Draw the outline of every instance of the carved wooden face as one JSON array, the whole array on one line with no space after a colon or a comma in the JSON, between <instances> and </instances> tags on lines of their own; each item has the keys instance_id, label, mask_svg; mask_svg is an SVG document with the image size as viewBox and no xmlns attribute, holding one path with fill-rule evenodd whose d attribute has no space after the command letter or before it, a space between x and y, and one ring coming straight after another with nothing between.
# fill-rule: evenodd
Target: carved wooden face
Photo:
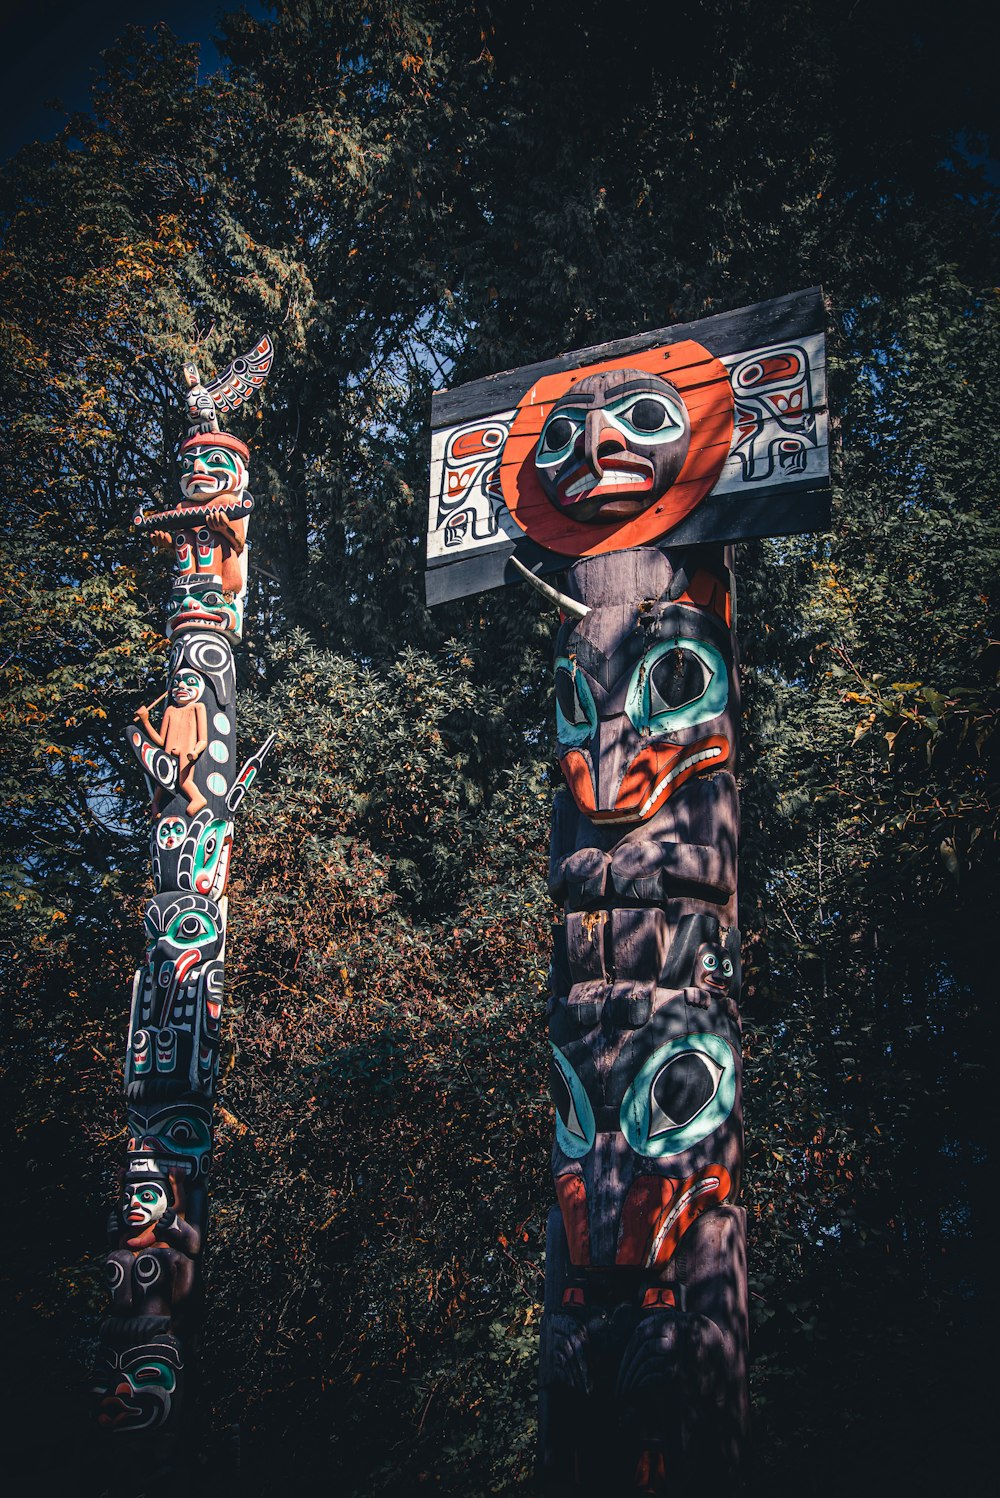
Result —
<instances>
[{"instance_id":1,"label":"carved wooden face","mask_svg":"<svg viewBox=\"0 0 1000 1498\"><path fill-rule=\"evenodd\" d=\"M592 820L624 823L648 821L691 776L730 768L734 757L736 696L729 634L706 611L680 604L665 604L641 612L628 609L597 608L571 630L560 632L555 674L558 752L564 775L580 810Z\"/></svg>"},{"instance_id":2,"label":"carved wooden face","mask_svg":"<svg viewBox=\"0 0 1000 1498\"><path fill-rule=\"evenodd\" d=\"M217 434L207 434L187 439L182 448L180 486L184 498L191 503L204 505L225 495L240 497L248 484L248 466L242 452L217 438Z\"/></svg>"},{"instance_id":3,"label":"carved wooden face","mask_svg":"<svg viewBox=\"0 0 1000 1498\"><path fill-rule=\"evenodd\" d=\"M176 579L169 596L166 611L166 634L171 638L182 630L192 629L205 630L209 628L227 632L239 639L242 630L243 614L242 605L238 599L224 593L219 579L211 575L193 574Z\"/></svg>"},{"instance_id":4,"label":"carved wooden face","mask_svg":"<svg viewBox=\"0 0 1000 1498\"><path fill-rule=\"evenodd\" d=\"M152 1333L147 1340L139 1340L129 1346L128 1322L119 1329L113 1320L105 1325L99 1350L94 1392L98 1402L98 1424L106 1430L131 1431L165 1427L179 1407L183 1364L179 1340L166 1330L166 1318L152 1317L145 1319ZM153 1330L162 1324L163 1331Z\"/></svg>"},{"instance_id":5,"label":"carved wooden face","mask_svg":"<svg viewBox=\"0 0 1000 1498\"><path fill-rule=\"evenodd\" d=\"M195 1179L207 1174L211 1164L212 1136L210 1109L204 1102L189 1099L178 1103L131 1103L128 1112L129 1141L127 1147L130 1157L143 1156L152 1157L163 1169L172 1168L181 1170Z\"/></svg>"},{"instance_id":6,"label":"carved wooden face","mask_svg":"<svg viewBox=\"0 0 1000 1498\"><path fill-rule=\"evenodd\" d=\"M629 519L642 513L662 497L681 471L690 444L691 428L689 414L677 389L654 374L634 369L617 369L578 381L553 407L541 431L535 455L535 469L545 494L556 509L573 520L595 523Z\"/></svg>"},{"instance_id":7,"label":"carved wooden face","mask_svg":"<svg viewBox=\"0 0 1000 1498\"><path fill-rule=\"evenodd\" d=\"M153 1226L165 1213L169 1205L168 1191L165 1182L149 1175L125 1181L120 1202L120 1215L125 1228L135 1236Z\"/></svg>"},{"instance_id":8,"label":"carved wooden face","mask_svg":"<svg viewBox=\"0 0 1000 1498\"><path fill-rule=\"evenodd\" d=\"M170 700L173 705L180 707L190 706L200 701L204 694L205 682L197 672L189 670L184 670L175 674L170 683Z\"/></svg>"},{"instance_id":9,"label":"carved wooden face","mask_svg":"<svg viewBox=\"0 0 1000 1498\"><path fill-rule=\"evenodd\" d=\"M686 991L662 992L659 1005L645 1025L622 1029L602 1015L595 1024L579 1021L563 1003L551 1015L552 1054L551 1089L556 1115L554 1171L574 1264L666 1265L686 1229L705 1208L729 1199L738 1187L741 1131L739 1030L720 994L699 988L704 1005L692 1005Z\"/></svg>"}]
</instances>

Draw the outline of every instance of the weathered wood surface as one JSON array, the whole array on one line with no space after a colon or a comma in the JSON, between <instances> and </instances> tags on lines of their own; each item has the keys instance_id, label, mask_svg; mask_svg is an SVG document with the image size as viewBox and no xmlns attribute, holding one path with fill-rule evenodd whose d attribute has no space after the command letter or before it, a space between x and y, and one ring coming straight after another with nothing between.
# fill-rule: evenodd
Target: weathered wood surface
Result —
<instances>
[{"instance_id":1,"label":"weathered wood surface","mask_svg":"<svg viewBox=\"0 0 1000 1498\"><path fill-rule=\"evenodd\" d=\"M549 374L575 369L585 364L624 359L631 355L685 338L702 343L719 357L781 341L802 339L822 331L826 321L821 288L816 287L694 321L662 327L629 337L572 351L513 370L500 372L455 388L435 392L432 401L431 427L435 430L515 404L528 387Z\"/></svg>"},{"instance_id":2,"label":"weathered wood surface","mask_svg":"<svg viewBox=\"0 0 1000 1498\"><path fill-rule=\"evenodd\" d=\"M831 500L828 488L816 489L807 478L800 487L794 482L786 484L779 496L756 495L738 500L712 494L670 535L670 545L681 547L713 541L733 542L762 537L777 537L830 528ZM522 581L508 561L514 554L540 576L554 576L566 570L569 559L548 553L523 536L516 544L506 539L447 566L429 568L425 575L425 594L428 607Z\"/></svg>"},{"instance_id":3,"label":"weathered wood surface","mask_svg":"<svg viewBox=\"0 0 1000 1498\"><path fill-rule=\"evenodd\" d=\"M433 402L426 592L429 605L512 582L518 574L505 563L512 554L541 575L570 566L574 557L658 542L675 547L821 529L829 524L829 444L823 299L818 289L768 303L586 349L437 394ZM573 404L572 389L582 376L607 378L626 367L645 372L680 401L689 430L675 464L644 497L640 479L617 479L635 500L616 509L606 485L582 519L568 498L557 503L545 471L535 461L540 434L558 402ZM625 439L638 466L654 452L634 431ZM576 451L583 453L582 417Z\"/></svg>"},{"instance_id":4,"label":"weathered wood surface","mask_svg":"<svg viewBox=\"0 0 1000 1498\"><path fill-rule=\"evenodd\" d=\"M540 1470L553 1492L670 1494L699 1479L708 1452L714 1477L736 1481L748 1422L745 1215L738 1202L743 1152L736 885L739 809L734 773L740 714L731 635L731 576L721 547L688 552L646 547L583 559L567 570L562 592L591 611L561 624L555 645L556 671L563 674L556 746L568 785L554 797L549 888L565 915L554 931L549 1018L556 1131L552 1160L558 1212L549 1223L540 1352ZM638 774L656 784L668 764L693 766L660 805L628 789ZM723 745L715 759L697 759L705 745ZM587 713L577 714L567 696L569 683ZM648 814L624 812L640 803L653 806Z\"/></svg>"}]
</instances>

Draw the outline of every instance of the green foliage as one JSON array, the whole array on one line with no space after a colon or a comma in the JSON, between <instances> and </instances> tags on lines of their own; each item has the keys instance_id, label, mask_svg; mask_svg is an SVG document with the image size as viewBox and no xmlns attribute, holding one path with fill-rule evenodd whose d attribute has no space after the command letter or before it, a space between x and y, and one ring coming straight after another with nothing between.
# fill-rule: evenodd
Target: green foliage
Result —
<instances>
[{"instance_id":1,"label":"green foliage","mask_svg":"<svg viewBox=\"0 0 1000 1498\"><path fill-rule=\"evenodd\" d=\"M993 192L958 147L988 123L986 80L959 27L891 6L692 4L670 12L642 3L618 18L594 3L279 1L268 19L223 18L228 73L202 79L194 49L131 29L106 57L92 113L18 156L0 183L3 296L0 679L6 821L0 911L12 1180L11 1329L25 1350L11 1407L28 1441L61 1400L96 1308L102 1209L121 1146L120 1057L147 870L141 786L120 737L137 704L160 691L165 570L129 532L132 509L174 487L178 362L194 353L208 371L270 329L280 352L266 396L237 426L252 444L253 545L238 723L245 744L278 729L278 746L239 820L231 893L227 1036L208 1288L204 1404L213 1427L240 1420L256 1487L335 1479L344 1492L514 1492L530 1488L533 1358L548 1200L544 1022L550 619L516 589L425 612L420 571L431 387L823 281L831 310L831 391L840 433L833 533L744 546L738 559L745 704L743 789L747 1148L761 1491L958 1482L925 1433L946 1423L966 1450L975 1430L971 1351L986 1296L986 1267L970 1245L987 1196L982 1149L991 1054L990 898L996 886L998 330Z\"/></svg>"}]
</instances>

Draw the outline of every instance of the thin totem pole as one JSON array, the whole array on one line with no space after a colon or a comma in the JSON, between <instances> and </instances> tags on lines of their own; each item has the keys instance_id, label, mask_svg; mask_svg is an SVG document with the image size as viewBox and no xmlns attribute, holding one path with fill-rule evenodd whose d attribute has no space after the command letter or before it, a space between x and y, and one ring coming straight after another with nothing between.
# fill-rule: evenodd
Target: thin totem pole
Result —
<instances>
[{"instance_id":1,"label":"thin totem pole","mask_svg":"<svg viewBox=\"0 0 1000 1498\"><path fill-rule=\"evenodd\" d=\"M273 742L273 735L237 772L233 643L241 638L247 579L247 524L254 504L248 490L249 451L239 438L220 430L218 413L235 410L264 383L274 357L271 342L266 337L206 387L193 364L185 365L187 433L180 446L181 500L171 508L137 511L134 526L173 557L173 577L165 616L169 649L166 692L138 710L127 738L146 776L151 798L151 857L154 892L145 912L146 958L134 977L125 1065L128 1141L117 1201L111 1215L106 1270L111 1312L101 1326L95 1387L97 1425L115 1439L106 1450L112 1487L143 1489L170 1473L199 1319L199 1261L205 1241L224 980L228 880L234 816ZM157 727L152 712L165 701Z\"/></svg>"},{"instance_id":2,"label":"thin totem pole","mask_svg":"<svg viewBox=\"0 0 1000 1498\"><path fill-rule=\"evenodd\" d=\"M555 1128L552 1162L556 1201L549 1218L540 1359L540 1470L553 1491L669 1493L695 1475L737 1476L748 1424L746 1222L739 1198L742 1157L740 950L737 904L739 697L734 632L733 540L823 527L829 514L822 299L815 291L554 359L435 396L427 589L430 603L525 577L560 609L555 648L556 751L564 780L553 807L549 884L563 917L555 926L548 1011Z\"/></svg>"}]
</instances>

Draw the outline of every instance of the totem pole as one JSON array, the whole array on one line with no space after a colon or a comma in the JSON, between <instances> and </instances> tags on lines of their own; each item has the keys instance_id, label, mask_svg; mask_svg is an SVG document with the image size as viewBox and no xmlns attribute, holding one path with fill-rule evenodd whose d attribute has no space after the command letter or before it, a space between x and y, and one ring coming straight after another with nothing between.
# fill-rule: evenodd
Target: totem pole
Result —
<instances>
[{"instance_id":1,"label":"totem pole","mask_svg":"<svg viewBox=\"0 0 1000 1498\"><path fill-rule=\"evenodd\" d=\"M137 511L133 525L173 558L173 578L165 617L169 648L166 692L136 713L127 738L145 774L151 797L152 894L145 914L146 956L133 981L124 1078L129 1140L117 1201L109 1222L111 1250L105 1260L111 1312L101 1327L95 1384L97 1426L114 1440L102 1444L99 1458L109 1492L149 1492L172 1475L185 1386L199 1320L199 1261L207 1231L207 1193L223 999L228 877L235 813L273 742L273 735L236 773L234 644L241 636L247 577L247 525L254 503L247 490L249 452L242 440L220 430L218 412L235 410L265 381L274 355L267 337L206 387L193 364L184 365L188 430L180 449L180 502L171 508ZM165 701L157 727L153 711Z\"/></svg>"},{"instance_id":2,"label":"totem pole","mask_svg":"<svg viewBox=\"0 0 1000 1498\"><path fill-rule=\"evenodd\" d=\"M739 1201L742 1160L740 954L737 905L739 696L734 631L733 541L825 527L829 516L823 303L817 290L576 353L435 395L427 590L429 604L525 577L560 610L555 646L556 751L564 781L553 807L549 884L563 918L555 925L548 1009L555 1133L552 1161L556 1201L549 1218L540 1356L540 1471L553 1492L667 1494L690 1478L737 1478L748 1425L746 1218Z\"/></svg>"}]
</instances>

